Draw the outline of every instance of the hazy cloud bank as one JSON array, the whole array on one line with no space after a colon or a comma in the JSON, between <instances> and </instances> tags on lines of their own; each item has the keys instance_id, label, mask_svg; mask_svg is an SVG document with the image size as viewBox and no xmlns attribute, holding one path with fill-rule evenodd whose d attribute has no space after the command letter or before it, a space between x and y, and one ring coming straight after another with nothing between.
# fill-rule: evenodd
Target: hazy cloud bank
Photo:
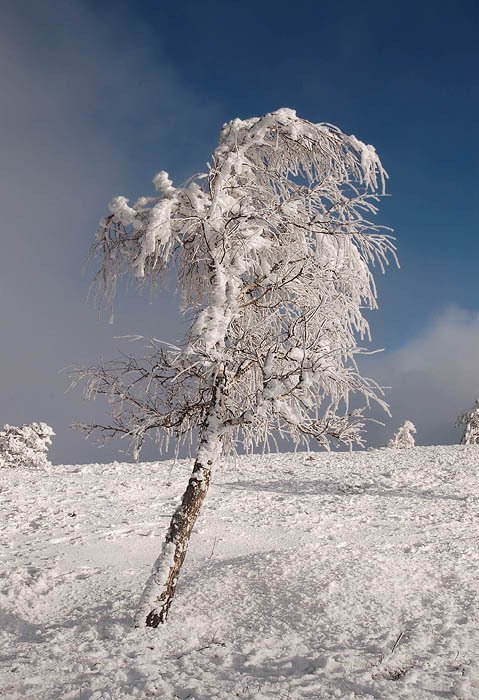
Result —
<instances>
[{"instance_id":1,"label":"hazy cloud bank","mask_svg":"<svg viewBox=\"0 0 479 700\"><path fill-rule=\"evenodd\" d=\"M412 420L417 428L417 444L445 444L459 442L460 430L452 425L460 411L471 406L479 392L479 313L451 306L446 309L428 324L421 333L397 350L376 355L362 361L361 366L382 385L392 387L385 393L391 407L392 419L386 419L386 428L371 427L370 440L376 444L384 444L395 430L407 419Z\"/></svg>"},{"instance_id":2,"label":"hazy cloud bank","mask_svg":"<svg viewBox=\"0 0 479 700\"><path fill-rule=\"evenodd\" d=\"M84 302L92 269L86 278L80 272L100 218L112 196L120 193L133 196L150 191L152 175L164 167L180 178L207 159L208 138L216 139L218 118L214 105L204 103L170 66L158 40L147 27L129 25L127 34L119 13L109 17L77 0L36 2L21 0L2 9L0 29L0 92L3 101L0 116L0 148L2 159L0 187L1 235L0 276L1 382L0 426L40 420L49 422L57 433L52 456L55 461L107 460L119 455L113 447L100 453L68 429L69 424L101 408L83 403L79 392L64 395L69 382L58 370L74 362L94 362L102 353L107 357L114 355L117 342L112 336L135 332L176 339L178 324L174 307L160 298L154 306L132 294L118 305L115 326L109 326Z\"/></svg>"}]
</instances>

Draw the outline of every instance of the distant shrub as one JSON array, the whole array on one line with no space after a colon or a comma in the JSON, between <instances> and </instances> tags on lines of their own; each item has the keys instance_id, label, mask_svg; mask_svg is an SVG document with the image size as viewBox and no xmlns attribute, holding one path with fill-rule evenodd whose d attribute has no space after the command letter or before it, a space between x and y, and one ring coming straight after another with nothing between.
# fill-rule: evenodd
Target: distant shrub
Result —
<instances>
[{"instance_id":1,"label":"distant shrub","mask_svg":"<svg viewBox=\"0 0 479 700\"><path fill-rule=\"evenodd\" d=\"M458 418L456 422L456 426L464 426L464 432L461 440L461 444L469 445L472 444L479 444L479 397L478 397L473 408L463 412Z\"/></svg>"},{"instance_id":2,"label":"distant shrub","mask_svg":"<svg viewBox=\"0 0 479 700\"><path fill-rule=\"evenodd\" d=\"M389 442L387 446L394 449L401 449L410 448L415 446L415 442L414 435L416 433L416 429L414 425L411 421L407 420Z\"/></svg>"},{"instance_id":3,"label":"distant shrub","mask_svg":"<svg viewBox=\"0 0 479 700\"><path fill-rule=\"evenodd\" d=\"M48 467L50 463L47 458L47 451L52 442L52 438L55 434L52 428L44 422L35 422L17 427L6 424L0 432L0 467L8 466L41 469Z\"/></svg>"}]
</instances>

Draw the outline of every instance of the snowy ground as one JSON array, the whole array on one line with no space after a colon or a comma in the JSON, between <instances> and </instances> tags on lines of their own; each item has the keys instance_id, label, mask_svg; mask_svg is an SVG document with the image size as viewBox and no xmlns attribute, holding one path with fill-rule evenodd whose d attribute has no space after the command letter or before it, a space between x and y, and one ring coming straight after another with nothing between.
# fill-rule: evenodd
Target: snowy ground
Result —
<instances>
[{"instance_id":1,"label":"snowy ground","mask_svg":"<svg viewBox=\"0 0 479 700\"><path fill-rule=\"evenodd\" d=\"M0 697L34 700L115 700L137 698L216 700L272 698L276 700L350 698L390 700L426 700L430 698L479 699L479 531L478 488L479 448L460 446L347 454L303 454L242 458L219 469L191 545L168 625L156 631L131 629L133 611L170 517L188 475L189 465L181 461L170 474L172 463L90 465L55 467L48 473L1 469L0 532Z\"/></svg>"}]
</instances>

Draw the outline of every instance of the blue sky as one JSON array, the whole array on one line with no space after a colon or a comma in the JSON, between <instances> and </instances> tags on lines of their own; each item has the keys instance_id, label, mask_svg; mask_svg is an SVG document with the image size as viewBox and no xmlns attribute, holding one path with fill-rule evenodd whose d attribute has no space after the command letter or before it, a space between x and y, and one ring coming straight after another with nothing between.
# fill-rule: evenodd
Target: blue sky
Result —
<instances>
[{"instance_id":1,"label":"blue sky","mask_svg":"<svg viewBox=\"0 0 479 700\"><path fill-rule=\"evenodd\" d=\"M478 40L479 6L474 2L240 2L93 2L86 0L19 1L3 8L0 35L0 92L3 106L0 114L2 245L0 268L2 347L0 424L48 420L58 432L54 454L55 461L105 461L118 455L113 446L99 452L66 427L75 420L102 414L102 406L85 404L77 393L63 394L68 382L57 370L73 362L86 362L115 354L116 336L137 332L176 340L182 328L166 295L152 303L131 293L118 301L114 326L84 302L90 275L81 275L81 266L100 218L113 194L132 196L150 191L152 174L165 168L179 181L202 169L216 143L220 125L235 116L249 117L287 105L309 120L330 122L376 146L390 177L388 198L381 203L381 221L395 229L402 268L378 277L380 310L371 315L373 346L386 348L382 356L366 363L368 371L392 387L388 395L394 413L383 432L373 431L372 440L380 443L406 417L417 422L419 443L448 442L458 437L451 425L457 411L472 403L479 390L476 366L479 353L478 236L479 127Z\"/></svg>"}]
</instances>

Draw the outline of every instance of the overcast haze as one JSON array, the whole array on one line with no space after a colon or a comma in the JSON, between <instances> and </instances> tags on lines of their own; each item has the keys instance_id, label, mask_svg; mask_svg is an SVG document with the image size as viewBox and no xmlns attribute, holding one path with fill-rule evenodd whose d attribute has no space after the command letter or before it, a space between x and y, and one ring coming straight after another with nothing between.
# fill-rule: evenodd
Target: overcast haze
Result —
<instances>
[{"instance_id":1,"label":"overcast haze","mask_svg":"<svg viewBox=\"0 0 479 700\"><path fill-rule=\"evenodd\" d=\"M187 3L47 1L3 3L0 30L0 116L2 249L0 268L2 346L0 424L45 420L57 431L52 457L55 462L107 461L120 457L115 444L99 451L67 426L74 421L102 415L103 405L83 402L78 391L64 394L69 382L58 370L70 364L114 355L118 342L114 337L136 332L174 341L180 339L184 328L168 293L152 301L131 291L117 300L114 325L85 300L93 269L82 276L81 268L101 215L112 196L120 193L131 197L149 192L153 173L165 168L179 181L204 168L222 123L236 116L247 117L288 105L310 120L331 122L376 146L390 175L391 196L381 204L381 221L394 227L402 266L378 280L380 311L370 315L374 347L385 347L385 353L365 361L365 369L387 386L393 415L384 429L372 429L371 440L380 445L406 417L417 423L419 444L454 442L460 434L452 425L458 411L471 405L479 391L479 300L477 279L479 206L476 191L479 173L477 46L478 14L476 3L401 3L389 8L378 3L320 3L312 2L284 3L200 3Z\"/></svg>"}]
</instances>

